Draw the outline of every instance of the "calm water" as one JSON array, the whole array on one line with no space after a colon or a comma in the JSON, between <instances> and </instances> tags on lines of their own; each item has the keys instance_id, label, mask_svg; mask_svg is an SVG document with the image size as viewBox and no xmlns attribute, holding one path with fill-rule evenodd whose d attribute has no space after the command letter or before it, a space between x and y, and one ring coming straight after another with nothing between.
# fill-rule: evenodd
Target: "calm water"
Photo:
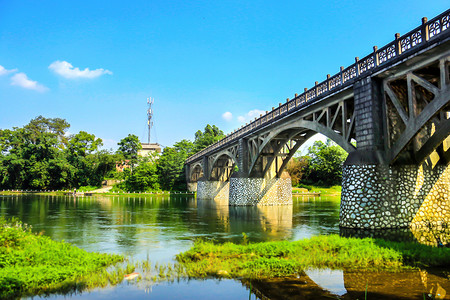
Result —
<instances>
[{"instance_id":1,"label":"calm water","mask_svg":"<svg viewBox=\"0 0 450 300\"><path fill-rule=\"evenodd\" d=\"M331 198L294 198L294 206L253 207L234 207L210 201L197 201L192 197L181 196L149 197L79 197L31 196L0 196L0 216L14 216L33 226L33 231L42 232L56 240L64 240L88 251L94 251L125 254L136 260L149 258L153 262L173 262L175 254L188 249L198 237L240 243L243 239L242 232L246 233L250 241L293 240L321 234L339 233L339 200ZM54 295L49 298L118 299L128 298L139 299L250 299L266 297L273 299L316 299L338 297L345 299L363 298L367 282L369 295L374 299L385 298L424 298L423 293L427 292L438 298L440 294L449 299L450 289L449 280L439 272L435 273L425 270L392 275L366 272L358 273L341 270L308 270L296 277L280 280L243 282L235 280L182 280L178 282L153 284L125 282L116 287L95 290L72 295Z\"/></svg>"}]
</instances>

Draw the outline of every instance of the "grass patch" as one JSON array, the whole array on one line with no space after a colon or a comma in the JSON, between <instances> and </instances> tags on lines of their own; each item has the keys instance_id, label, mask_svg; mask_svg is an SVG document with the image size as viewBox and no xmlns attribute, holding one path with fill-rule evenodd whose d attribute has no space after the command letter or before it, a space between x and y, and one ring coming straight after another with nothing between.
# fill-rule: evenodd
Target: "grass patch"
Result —
<instances>
[{"instance_id":1,"label":"grass patch","mask_svg":"<svg viewBox=\"0 0 450 300\"><path fill-rule=\"evenodd\" d=\"M304 188L308 190L310 192L320 192L322 196L323 195L336 195L341 193L341 186L336 185L336 186L327 187L310 185L303 184L299 184L296 188Z\"/></svg>"},{"instance_id":2,"label":"grass patch","mask_svg":"<svg viewBox=\"0 0 450 300\"><path fill-rule=\"evenodd\" d=\"M75 190L78 192L87 192L99 189L103 186L99 185L101 186L82 186Z\"/></svg>"},{"instance_id":3,"label":"grass patch","mask_svg":"<svg viewBox=\"0 0 450 300\"><path fill-rule=\"evenodd\" d=\"M185 274L190 277L220 277L260 279L296 275L306 268L355 269L388 270L397 271L422 266L450 266L450 249L436 248L418 244L389 242L370 238L362 239L340 237L335 235L319 236L292 242L284 241L257 243L245 245L238 245L230 243L220 244L198 240L191 249L186 252L177 255L177 261L184 266Z\"/></svg>"},{"instance_id":4,"label":"grass patch","mask_svg":"<svg viewBox=\"0 0 450 300\"><path fill-rule=\"evenodd\" d=\"M134 267L130 265L106 272L106 267L124 260L123 256L88 252L65 242L56 242L45 236L33 234L30 227L15 219L8 221L0 217L0 298L9 298L26 295L47 294L53 292L67 292L86 289L96 286L103 286L120 282L126 272L130 272Z\"/></svg>"}]
</instances>

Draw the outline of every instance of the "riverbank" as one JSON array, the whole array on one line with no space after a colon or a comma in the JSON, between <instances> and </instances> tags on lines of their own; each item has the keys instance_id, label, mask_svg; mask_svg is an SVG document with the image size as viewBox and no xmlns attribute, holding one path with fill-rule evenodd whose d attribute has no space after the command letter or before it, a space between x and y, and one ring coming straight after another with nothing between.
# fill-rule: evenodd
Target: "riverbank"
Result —
<instances>
[{"instance_id":1,"label":"riverbank","mask_svg":"<svg viewBox=\"0 0 450 300\"><path fill-rule=\"evenodd\" d=\"M238 245L230 243L219 244L203 241L197 241L191 249L177 256L177 261L183 265L187 276L196 278L217 277L259 279L289 276L294 276L304 269L315 268L342 269L387 270L392 272L421 267L439 267L446 268L450 267L450 248L436 248L414 243L389 242L381 239L369 239L344 238L336 235L327 236L318 236L293 242L287 241L267 242L244 245Z\"/></svg>"},{"instance_id":2,"label":"riverbank","mask_svg":"<svg viewBox=\"0 0 450 300\"><path fill-rule=\"evenodd\" d=\"M106 192L102 193L88 192L83 192L77 191L74 195L74 191L67 190L51 191L23 190L4 190L0 191L0 195L25 195L27 194L53 196L62 196L67 195L74 196L72 195L79 196L140 196L138 197L145 196L159 196L182 195L195 195L195 192L182 192L166 191L144 192Z\"/></svg>"},{"instance_id":3,"label":"riverbank","mask_svg":"<svg viewBox=\"0 0 450 300\"><path fill-rule=\"evenodd\" d=\"M340 196L341 194L341 186L321 187L323 186L306 185L302 184L297 187L292 187L293 195L295 195L298 193L304 193L317 194L320 196Z\"/></svg>"},{"instance_id":4,"label":"riverbank","mask_svg":"<svg viewBox=\"0 0 450 300\"><path fill-rule=\"evenodd\" d=\"M105 286L110 283L114 284L120 282L125 274L132 268L120 268L107 273L105 267L124 261L124 257L120 255L106 254L88 252L64 242L53 241L48 237L31 233L31 227L15 219L10 221L0 218L0 299L9 298L26 295L48 294L54 292L66 293L98 286Z\"/></svg>"}]
</instances>

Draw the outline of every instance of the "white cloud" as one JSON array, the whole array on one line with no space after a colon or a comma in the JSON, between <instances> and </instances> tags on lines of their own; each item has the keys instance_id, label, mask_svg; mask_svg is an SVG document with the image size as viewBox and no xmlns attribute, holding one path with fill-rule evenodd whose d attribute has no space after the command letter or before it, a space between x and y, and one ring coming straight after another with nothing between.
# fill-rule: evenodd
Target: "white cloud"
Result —
<instances>
[{"instance_id":1,"label":"white cloud","mask_svg":"<svg viewBox=\"0 0 450 300\"><path fill-rule=\"evenodd\" d=\"M44 92L48 90L48 88L43 85L40 84L36 81L30 80L25 73L17 73L11 77L11 85L14 85L19 86L26 89L34 90L40 92Z\"/></svg>"},{"instance_id":2,"label":"white cloud","mask_svg":"<svg viewBox=\"0 0 450 300\"><path fill-rule=\"evenodd\" d=\"M57 74L63 77L68 79L85 78L92 79L100 76L106 74L112 75L113 73L111 71L101 68L93 70L89 70L89 68L85 68L84 70L80 70L78 67L74 68L72 64L66 61L56 61L50 64L48 68L53 71Z\"/></svg>"},{"instance_id":3,"label":"white cloud","mask_svg":"<svg viewBox=\"0 0 450 300\"><path fill-rule=\"evenodd\" d=\"M5 69L1 64L0 66L0 76L5 75L12 73L17 72L17 69L13 69L9 70Z\"/></svg>"},{"instance_id":4,"label":"white cloud","mask_svg":"<svg viewBox=\"0 0 450 300\"><path fill-rule=\"evenodd\" d=\"M242 123L248 122L258 117L262 114L264 115L265 113L266 112L258 109L255 109L248 112L248 113L242 116L238 116L238 121Z\"/></svg>"},{"instance_id":5,"label":"white cloud","mask_svg":"<svg viewBox=\"0 0 450 300\"><path fill-rule=\"evenodd\" d=\"M226 112L222 114L222 118L227 121L231 121L233 116L231 112Z\"/></svg>"}]
</instances>

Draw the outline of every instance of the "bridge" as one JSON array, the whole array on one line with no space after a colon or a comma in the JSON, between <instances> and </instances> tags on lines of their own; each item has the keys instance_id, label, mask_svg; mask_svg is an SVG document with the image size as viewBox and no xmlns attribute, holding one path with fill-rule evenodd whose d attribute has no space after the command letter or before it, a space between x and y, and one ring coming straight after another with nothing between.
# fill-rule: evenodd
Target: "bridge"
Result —
<instances>
[{"instance_id":1,"label":"bridge","mask_svg":"<svg viewBox=\"0 0 450 300\"><path fill-rule=\"evenodd\" d=\"M351 228L398 228L411 226L422 227L432 224L439 226L450 221L450 54L450 9L430 20L423 18L420 26L403 35L397 34L392 42L380 48L374 47L372 52L360 60L357 56L354 63L346 68L342 67L338 73L319 83L290 99L229 134L223 139L188 158L185 167L188 186L191 191L196 190L198 199L211 199L228 201L230 205L275 205L292 203L291 182L289 175L284 171L287 164L297 150L313 135L320 133L334 141L349 153L343 168L343 173L340 218L340 226Z\"/></svg>"}]
</instances>

